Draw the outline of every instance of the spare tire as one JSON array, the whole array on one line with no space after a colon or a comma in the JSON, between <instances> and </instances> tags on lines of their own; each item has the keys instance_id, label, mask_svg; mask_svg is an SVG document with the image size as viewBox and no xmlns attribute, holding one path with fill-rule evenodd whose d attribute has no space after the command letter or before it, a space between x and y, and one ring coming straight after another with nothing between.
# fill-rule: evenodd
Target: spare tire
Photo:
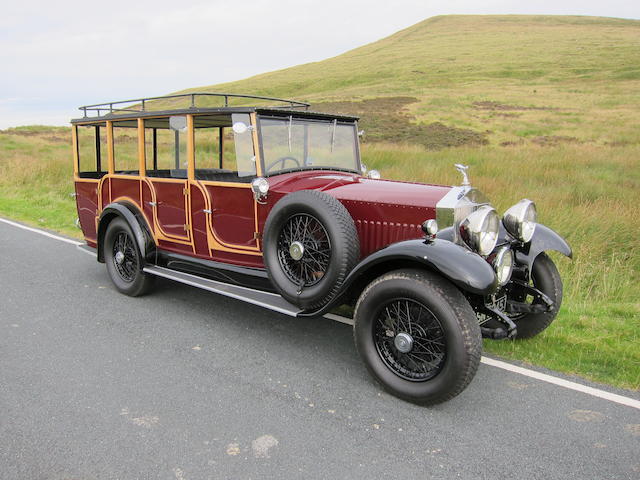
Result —
<instances>
[{"instance_id":1,"label":"spare tire","mask_svg":"<svg viewBox=\"0 0 640 480\"><path fill-rule=\"evenodd\" d=\"M347 275L358 261L360 253L358 236L353 220L344 206L335 198L321 191L309 190L302 190L287 195L277 202L267 218L263 238L263 259L270 279L275 287L286 300L306 310L319 308L335 297Z\"/></svg>"}]
</instances>

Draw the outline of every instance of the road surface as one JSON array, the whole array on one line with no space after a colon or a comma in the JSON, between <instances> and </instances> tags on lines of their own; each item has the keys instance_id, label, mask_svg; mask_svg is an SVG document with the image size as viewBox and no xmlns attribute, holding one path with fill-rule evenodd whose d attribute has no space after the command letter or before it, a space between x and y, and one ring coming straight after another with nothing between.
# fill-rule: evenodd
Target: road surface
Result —
<instances>
[{"instance_id":1,"label":"road surface","mask_svg":"<svg viewBox=\"0 0 640 480\"><path fill-rule=\"evenodd\" d=\"M384 393L369 377L354 348L350 326L328 320L294 319L247 304L168 281L159 281L155 292L143 298L129 298L114 291L103 266L72 245L0 222L0 478L9 480L162 479L257 479L266 478L343 479L373 478L554 479L640 479L640 410L482 364L476 377L466 391L448 403L431 408L417 407ZM638 400L637 392L610 390Z\"/></svg>"}]
</instances>

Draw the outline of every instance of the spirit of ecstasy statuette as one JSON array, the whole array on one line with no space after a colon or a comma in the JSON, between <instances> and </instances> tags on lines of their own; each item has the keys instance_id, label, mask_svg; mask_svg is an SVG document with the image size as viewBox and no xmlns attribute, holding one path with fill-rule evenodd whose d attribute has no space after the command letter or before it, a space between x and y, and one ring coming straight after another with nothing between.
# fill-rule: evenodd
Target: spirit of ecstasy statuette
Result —
<instances>
[{"instance_id":1,"label":"spirit of ecstasy statuette","mask_svg":"<svg viewBox=\"0 0 640 480\"><path fill-rule=\"evenodd\" d=\"M454 164L455 168L462 174L463 178L461 186L470 186L470 180L469 182L468 172L469 166L460 164Z\"/></svg>"}]
</instances>

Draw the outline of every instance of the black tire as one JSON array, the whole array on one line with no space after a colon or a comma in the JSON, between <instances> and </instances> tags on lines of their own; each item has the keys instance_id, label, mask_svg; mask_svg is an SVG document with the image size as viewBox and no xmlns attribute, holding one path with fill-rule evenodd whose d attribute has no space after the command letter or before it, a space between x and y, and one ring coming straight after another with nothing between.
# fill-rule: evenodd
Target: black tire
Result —
<instances>
[{"instance_id":1,"label":"black tire","mask_svg":"<svg viewBox=\"0 0 640 480\"><path fill-rule=\"evenodd\" d=\"M482 349L481 333L474 311L460 291L448 281L431 272L416 270L396 270L378 278L365 288L356 305L355 313L354 336L356 347L369 372L388 391L398 397L417 404L428 405L440 403L450 399L462 392L475 376L480 360ZM395 342L403 334L410 333L412 346L410 351L403 354ZM407 317L401 317L400 312L405 309L406 304ZM402 318L409 318L409 324L405 323Z\"/></svg>"},{"instance_id":2,"label":"black tire","mask_svg":"<svg viewBox=\"0 0 640 480\"><path fill-rule=\"evenodd\" d=\"M335 198L323 192L311 190L302 190L287 195L277 202L271 211L266 221L263 239L263 258L270 280L282 296L290 302L304 309L311 310L319 308L324 305L337 294L347 275L359 259L359 240L353 220L344 206ZM303 246L302 258L295 260L290 252L293 242Z\"/></svg>"},{"instance_id":3,"label":"black tire","mask_svg":"<svg viewBox=\"0 0 640 480\"><path fill-rule=\"evenodd\" d=\"M129 296L140 296L148 292L154 282L154 276L146 274L142 271L143 265L140 252L131 228L123 218L117 218L109 222L103 244L103 253L108 273L114 285L118 291ZM118 252L122 253L124 257L119 257Z\"/></svg>"},{"instance_id":4,"label":"black tire","mask_svg":"<svg viewBox=\"0 0 640 480\"><path fill-rule=\"evenodd\" d=\"M516 339L524 339L531 338L537 335L547 328L557 316L562 302L563 292L563 284L559 273L553 261L544 253L540 253L536 258L533 265L531 273L531 284L550 298L554 303L553 308L548 312L533 314L531 313L512 317L513 320L517 327ZM521 301L525 299L522 297L517 299Z\"/></svg>"}]
</instances>

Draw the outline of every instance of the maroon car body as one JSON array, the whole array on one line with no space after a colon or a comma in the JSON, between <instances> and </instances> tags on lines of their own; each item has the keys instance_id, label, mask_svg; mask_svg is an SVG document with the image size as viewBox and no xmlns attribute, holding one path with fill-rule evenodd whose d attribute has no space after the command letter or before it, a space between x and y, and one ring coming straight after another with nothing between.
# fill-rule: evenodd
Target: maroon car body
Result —
<instances>
[{"instance_id":1,"label":"maroon car body","mask_svg":"<svg viewBox=\"0 0 640 480\"><path fill-rule=\"evenodd\" d=\"M310 112L304 102L227 94L189 94L83 106L84 117L73 120L74 174L78 218L88 249L104 264L117 290L133 297L148 292L153 278L164 277L298 317L318 317L343 304L355 305L355 339L359 351L373 376L395 395L420 403L437 403L460 393L472 378L479 360L480 334L493 338L533 336L546 328L556 316L562 297L562 281L545 251L553 249L571 257L570 247L558 234L536 222L535 204L527 199L517 203L500 218L487 199L469 184L465 166L456 165L463 175L462 185L455 187L380 179L378 172L367 172L361 161L356 117ZM238 98L281 103L275 107L229 107L229 100ZM224 99L225 106L196 106L196 100ZM190 99L189 107L176 108L174 100Z\"/></svg>"}]
</instances>

